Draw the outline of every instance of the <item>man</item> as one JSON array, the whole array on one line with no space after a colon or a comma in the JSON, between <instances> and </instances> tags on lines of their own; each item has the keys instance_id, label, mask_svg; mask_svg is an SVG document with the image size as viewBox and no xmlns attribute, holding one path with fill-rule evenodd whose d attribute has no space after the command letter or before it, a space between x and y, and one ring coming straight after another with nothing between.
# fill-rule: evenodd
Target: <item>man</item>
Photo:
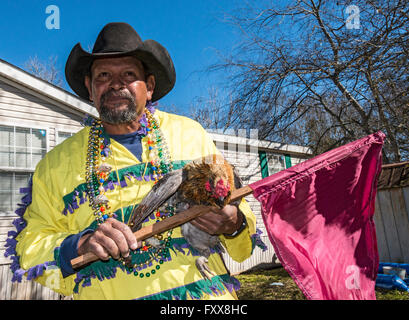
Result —
<instances>
[{"instance_id":1,"label":"man","mask_svg":"<svg viewBox=\"0 0 409 320\"><path fill-rule=\"evenodd\" d=\"M195 253L184 240L178 227L156 237L159 246L138 243L127 223L133 207L139 203L159 178L171 170L182 167L189 161L219 152L205 131L196 121L157 110L151 104L165 95L173 88L176 76L172 61L166 49L154 40L143 41L131 26L125 23L110 23L103 28L96 41L92 53L84 52L79 43L74 47L66 63L66 78L71 87L80 97L92 101L100 116L100 121L94 119L81 131L55 148L38 164L32 180L32 192L16 223L15 248L9 248L8 253L12 254L14 278L18 280L24 275L65 295L73 295L75 299L234 299L237 281L228 274L216 247L209 259L209 267L215 275L210 281L202 278L195 265ZM246 202L242 200L239 207L228 205L218 212L210 212L192 221L195 226L211 234L219 235L222 243L232 258L240 262L251 256L255 231L255 218ZM77 270L73 270L70 260L88 252L94 253L100 260ZM144 225L155 223L173 214L174 208L168 206L155 213ZM131 266L125 263L124 258L131 258Z\"/></svg>"}]
</instances>

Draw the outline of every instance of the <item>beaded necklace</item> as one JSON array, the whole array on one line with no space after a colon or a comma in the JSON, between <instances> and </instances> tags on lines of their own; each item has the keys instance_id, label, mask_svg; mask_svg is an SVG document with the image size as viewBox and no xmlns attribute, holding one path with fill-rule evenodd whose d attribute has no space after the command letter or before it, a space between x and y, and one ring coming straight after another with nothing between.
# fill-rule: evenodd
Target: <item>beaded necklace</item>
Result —
<instances>
[{"instance_id":1,"label":"beaded necklace","mask_svg":"<svg viewBox=\"0 0 409 320\"><path fill-rule=\"evenodd\" d=\"M93 119L90 125L85 176L89 200L89 204L93 212L96 221L99 226L101 224L110 217L117 217L110 211L109 201L105 194L104 184L109 178L112 167L105 162L112 153L110 149L110 139L105 132L100 120ZM150 101L145 108L145 112L140 121L141 128L137 131L143 136L148 138L147 142L149 151L148 155L149 161L145 164L144 176L149 163L153 173L151 176L155 184L167 173L172 171L173 167L165 138L153 114L155 110ZM156 235L155 237L157 245L153 246L147 243L143 244L143 246L133 251L127 260L120 259L121 264L127 267L129 271L142 278L154 275L161 265L169 256L169 249L173 229L164 234ZM156 223L157 222L173 215L175 210L173 206L167 205L165 210L155 212ZM153 260L157 263L155 267L145 273L139 271L153 264Z\"/></svg>"}]
</instances>

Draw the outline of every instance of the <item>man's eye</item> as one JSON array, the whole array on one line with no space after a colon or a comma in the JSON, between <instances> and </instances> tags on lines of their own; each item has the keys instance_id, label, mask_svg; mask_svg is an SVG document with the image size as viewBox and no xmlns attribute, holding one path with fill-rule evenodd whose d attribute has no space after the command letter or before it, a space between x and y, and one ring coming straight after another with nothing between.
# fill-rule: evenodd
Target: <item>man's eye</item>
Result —
<instances>
[{"instance_id":1,"label":"man's eye","mask_svg":"<svg viewBox=\"0 0 409 320\"><path fill-rule=\"evenodd\" d=\"M99 78L103 78L108 76L109 74L106 72L100 72L98 75Z\"/></svg>"},{"instance_id":2,"label":"man's eye","mask_svg":"<svg viewBox=\"0 0 409 320\"><path fill-rule=\"evenodd\" d=\"M135 76L135 73L132 71L127 71L126 73L125 71L125 76Z\"/></svg>"}]
</instances>

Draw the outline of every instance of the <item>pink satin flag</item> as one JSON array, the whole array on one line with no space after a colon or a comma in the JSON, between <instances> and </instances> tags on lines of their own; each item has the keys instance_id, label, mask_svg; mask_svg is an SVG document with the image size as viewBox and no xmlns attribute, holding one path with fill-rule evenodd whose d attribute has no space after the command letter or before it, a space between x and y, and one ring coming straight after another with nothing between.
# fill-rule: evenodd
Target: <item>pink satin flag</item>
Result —
<instances>
[{"instance_id":1,"label":"pink satin flag","mask_svg":"<svg viewBox=\"0 0 409 320\"><path fill-rule=\"evenodd\" d=\"M375 203L377 182L381 169L382 160L381 151L385 136L381 131L322 154L250 185L254 196L262 204L262 215L270 240L281 263L308 299L328 300L375 299L375 283L379 262L375 229L373 218Z\"/></svg>"}]
</instances>

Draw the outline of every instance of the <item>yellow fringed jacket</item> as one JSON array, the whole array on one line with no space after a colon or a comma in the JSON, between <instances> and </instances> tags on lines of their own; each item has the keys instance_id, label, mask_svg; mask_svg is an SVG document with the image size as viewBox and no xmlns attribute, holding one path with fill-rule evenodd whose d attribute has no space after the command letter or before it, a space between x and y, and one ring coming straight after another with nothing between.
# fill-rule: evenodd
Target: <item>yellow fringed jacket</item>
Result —
<instances>
[{"instance_id":1,"label":"yellow fringed jacket","mask_svg":"<svg viewBox=\"0 0 409 320\"><path fill-rule=\"evenodd\" d=\"M79 270L74 274L63 278L59 265L59 247L64 239L70 235L78 233L87 228L96 228L95 220L87 199L85 184L86 160L89 126L85 128L50 151L38 165L33 176L31 196L22 199L25 207L19 209L19 217L15 222L17 228L8 251L13 261L12 268L15 280L19 281L24 275L66 296L73 294L73 299L236 299L235 290L239 285L238 281L229 275L218 252L214 252L209 259L209 268L218 275L213 277L211 282L202 278L195 265L196 256L181 235L179 227L174 229L169 250L170 256L155 273L143 278L136 276L112 258L107 262L97 261ZM106 193L111 207L121 221L125 221L134 205L139 203L152 187L154 182L142 178L148 158L147 137L142 139L142 163L123 146L112 139L110 147L112 154L106 161L113 168L112 172L114 180L119 178ZM188 118L156 110L154 114L167 141L170 154L175 170L190 161L211 154L220 154L204 129L196 122ZM246 201L242 200L239 207L247 218L247 228L235 238L219 237L227 252L235 261L242 262L250 256L254 247L255 217ZM149 272L153 265L145 265L144 272ZM154 219L144 224L156 223Z\"/></svg>"}]
</instances>

